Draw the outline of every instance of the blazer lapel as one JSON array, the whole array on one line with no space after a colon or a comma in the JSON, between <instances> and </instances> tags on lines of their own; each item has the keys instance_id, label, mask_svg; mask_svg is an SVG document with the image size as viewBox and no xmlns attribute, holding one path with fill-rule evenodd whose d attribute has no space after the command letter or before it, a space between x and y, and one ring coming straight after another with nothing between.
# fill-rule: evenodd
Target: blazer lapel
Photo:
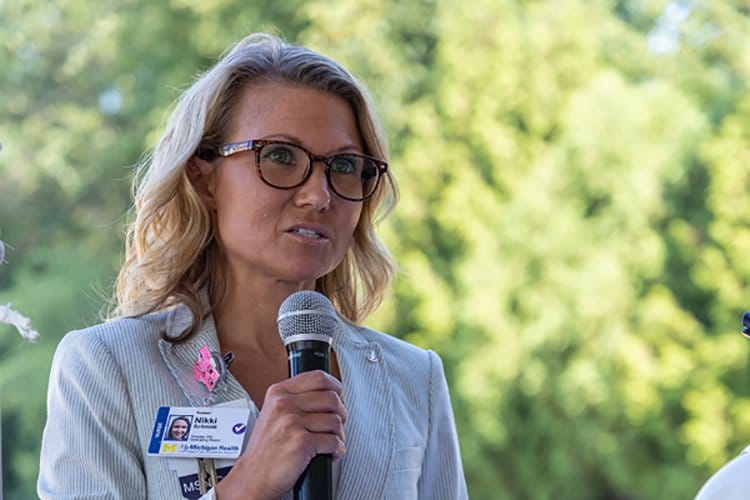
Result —
<instances>
[{"instance_id":1,"label":"blazer lapel","mask_svg":"<svg viewBox=\"0 0 750 500\"><path fill-rule=\"evenodd\" d=\"M212 352L221 353L212 315L206 315L199 329L187 340L177 343L171 342L162 338L159 342L159 349L164 360L175 380L184 393L191 406L211 406L218 403L239 399L249 399L246 392L235 378L228 372L224 378L215 388L212 393L202 382L195 379L193 375L193 365L199 358L199 351L205 344ZM176 306L165 325L165 337L174 338L189 328L192 321L192 316L189 309L185 306Z\"/></svg>"},{"instance_id":2,"label":"blazer lapel","mask_svg":"<svg viewBox=\"0 0 750 500\"><path fill-rule=\"evenodd\" d=\"M333 348L336 354L344 388L344 403L348 412L348 419L345 425L347 451L341 462L336 497L342 499L364 499L381 498L391 464L394 428L392 402L385 363L378 343L364 341L354 328L341 321L341 330L334 335Z\"/></svg>"}]
</instances>

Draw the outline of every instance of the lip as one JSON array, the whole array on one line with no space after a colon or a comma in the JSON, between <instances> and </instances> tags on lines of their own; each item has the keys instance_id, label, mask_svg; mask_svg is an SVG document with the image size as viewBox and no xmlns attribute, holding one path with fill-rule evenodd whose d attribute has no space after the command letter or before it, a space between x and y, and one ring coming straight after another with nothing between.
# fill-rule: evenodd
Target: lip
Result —
<instances>
[{"instance_id":1,"label":"lip","mask_svg":"<svg viewBox=\"0 0 750 500\"><path fill-rule=\"evenodd\" d=\"M317 224L305 223L301 223L299 224L295 224L287 228L285 232L301 238L310 239L303 234L301 234L297 231L301 230L313 232L319 235L320 237L319 241L330 240L331 236L330 231L325 226Z\"/></svg>"}]
</instances>

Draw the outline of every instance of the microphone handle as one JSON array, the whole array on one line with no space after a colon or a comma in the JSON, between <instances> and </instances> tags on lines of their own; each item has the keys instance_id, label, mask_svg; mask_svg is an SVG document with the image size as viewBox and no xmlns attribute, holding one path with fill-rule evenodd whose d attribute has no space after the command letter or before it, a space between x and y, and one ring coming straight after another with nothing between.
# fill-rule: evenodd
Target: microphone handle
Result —
<instances>
[{"instance_id":1,"label":"microphone handle","mask_svg":"<svg viewBox=\"0 0 750 500\"><path fill-rule=\"evenodd\" d=\"M293 489L293 500L333 500L332 456L328 454L319 454L313 458L297 481ZM290 377L307 371L320 370L330 373L330 343L313 340L291 342L287 347Z\"/></svg>"}]
</instances>

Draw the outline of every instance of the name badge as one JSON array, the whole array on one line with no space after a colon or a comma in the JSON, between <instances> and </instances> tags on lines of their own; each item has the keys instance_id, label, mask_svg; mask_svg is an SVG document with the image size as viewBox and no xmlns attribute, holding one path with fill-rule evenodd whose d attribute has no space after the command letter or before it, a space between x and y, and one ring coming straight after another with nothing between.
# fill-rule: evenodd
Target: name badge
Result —
<instances>
[{"instance_id":1,"label":"name badge","mask_svg":"<svg viewBox=\"0 0 750 500\"><path fill-rule=\"evenodd\" d=\"M220 458L235 459L240 455L245 437L250 409L246 407L213 406L215 407L160 407L157 412L148 451L149 455L176 457L211 458Z\"/></svg>"}]
</instances>

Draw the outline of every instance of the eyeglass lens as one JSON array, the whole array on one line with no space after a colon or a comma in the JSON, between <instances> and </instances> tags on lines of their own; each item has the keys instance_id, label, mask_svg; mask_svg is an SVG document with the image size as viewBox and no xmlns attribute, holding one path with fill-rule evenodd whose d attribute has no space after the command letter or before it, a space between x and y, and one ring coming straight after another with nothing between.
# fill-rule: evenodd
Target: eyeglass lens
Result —
<instances>
[{"instance_id":1,"label":"eyeglass lens","mask_svg":"<svg viewBox=\"0 0 750 500\"><path fill-rule=\"evenodd\" d=\"M288 144L273 143L262 146L258 153L260 174L265 181L273 186L280 188L290 188L299 185L305 181L311 168L311 160L307 152L301 148ZM380 174L376 164L366 158L354 155L343 154L326 158L328 180L333 191L345 198L355 200L364 199L371 195L375 188Z\"/></svg>"}]
</instances>

